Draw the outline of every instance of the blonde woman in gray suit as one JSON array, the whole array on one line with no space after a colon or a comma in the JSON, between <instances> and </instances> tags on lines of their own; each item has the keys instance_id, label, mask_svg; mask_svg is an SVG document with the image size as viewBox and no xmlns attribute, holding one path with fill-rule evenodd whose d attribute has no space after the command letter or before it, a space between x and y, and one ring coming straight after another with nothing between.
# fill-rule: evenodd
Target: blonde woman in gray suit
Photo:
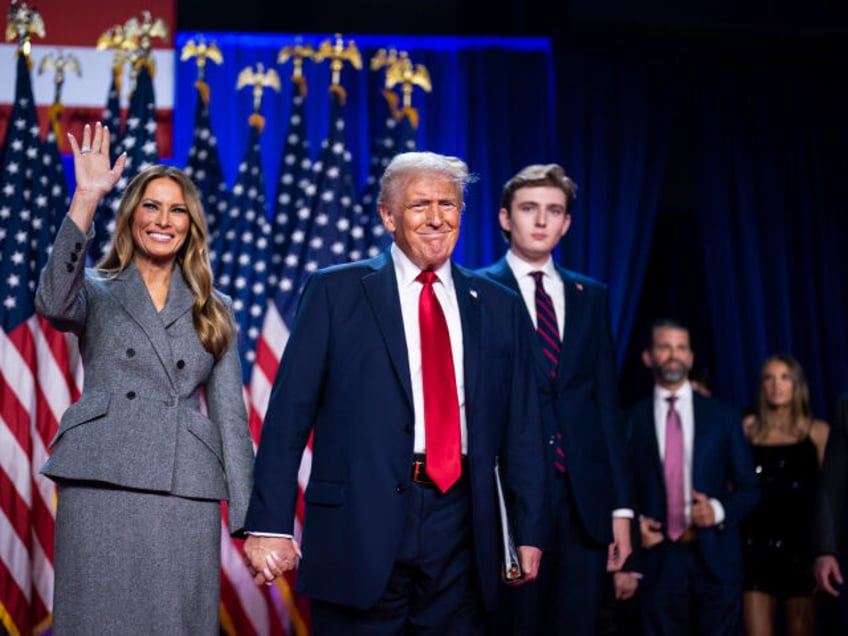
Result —
<instances>
[{"instance_id":1,"label":"blonde woman in gray suit","mask_svg":"<svg viewBox=\"0 0 848 636\"><path fill-rule=\"evenodd\" d=\"M35 307L54 327L77 334L85 375L82 397L64 413L43 473L58 483L53 614L53 634L219 634L221 500L227 500L229 532L240 533L252 485L253 450L242 393L242 378L229 299L213 290L206 245L206 225L197 191L183 171L162 165L144 169L128 186L118 208L110 251L92 270L84 267L86 251L94 235L92 221L100 200L116 185L126 162L124 154L110 167L108 130L100 125L84 127L80 146L72 134L68 136L74 159L76 190L39 284Z\"/></svg>"}]
</instances>

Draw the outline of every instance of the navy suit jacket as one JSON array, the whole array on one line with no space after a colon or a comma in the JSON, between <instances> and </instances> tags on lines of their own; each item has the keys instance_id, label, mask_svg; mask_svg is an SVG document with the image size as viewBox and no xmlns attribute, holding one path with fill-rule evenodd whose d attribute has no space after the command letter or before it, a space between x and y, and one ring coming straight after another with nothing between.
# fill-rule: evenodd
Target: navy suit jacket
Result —
<instances>
[{"instance_id":1,"label":"navy suit jacket","mask_svg":"<svg viewBox=\"0 0 848 636\"><path fill-rule=\"evenodd\" d=\"M388 250L376 258L317 271L309 278L274 384L258 450L254 490L245 525L246 530L293 533L298 489L298 471L306 442L313 434L311 472L305 495L305 514L298 591L313 598L363 609L373 605L385 589L402 538L408 506L414 436L414 413L406 344L394 266ZM452 271L462 325L473 543L483 600L490 607L494 605L499 579L498 525L493 473L496 456L500 456L519 544L543 547L548 528L541 444L536 397L528 385L530 365L526 325L520 299L513 292L453 264Z\"/></svg>"},{"instance_id":2,"label":"navy suit jacket","mask_svg":"<svg viewBox=\"0 0 848 636\"><path fill-rule=\"evenodd\" d=\"M742 550L738 522L756 506L761 496L748 444L744 437L739 410L722 402L693 393L694 433L692 468L692 488L722 503L725 513L724 523L708 528L697 529L697 544L711 573L721 580L741 579L743 573ZM639 513L661 522L666 528L666 504L665 483L655 428L652 396L637 403L628 413L627 446L633 468L635 494ZM654 583L660 569L667 544L663 542L642 552L644 583L649 586Z\"/></svg>"},{"instance_id":3,"label":"navy suit jacket","mask_svg":"<svg viewBox=\"0 0 848 636\"><path fill-rule=\"evenodd\" d=\"M565 288L565 316L564 337L556 380L553 383L523 300L525 327L530 335L534 361L533 377L538 392L543 431L548 453L546 464L549 478L554 475L554 440L557 433L562 433L567 467L579 517L588 534L598 543L607 544L612 541L611 525L612 511L618 508L632 508L628 479L627 459L623 444L624 424L619 402L614 350L606 286L597 281L557 266ZM505 257L480 273L520 293L517 281Z\"/></svg>"}]
</instances>

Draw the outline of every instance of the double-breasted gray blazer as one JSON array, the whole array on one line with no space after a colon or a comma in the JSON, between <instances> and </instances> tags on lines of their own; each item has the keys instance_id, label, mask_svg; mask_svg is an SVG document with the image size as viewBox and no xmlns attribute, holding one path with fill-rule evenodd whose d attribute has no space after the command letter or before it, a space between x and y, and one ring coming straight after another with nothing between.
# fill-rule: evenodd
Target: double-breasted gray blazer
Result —
<instances>
[{"instance_id":1,"label":"double-breasted gray blazer","mask_svg":"<svg viewBox=\"0 0 848 636\"><path fill-rule=\"evenodd\" d=\"M84 368L84 386L81 398L64 413L43 473L51 478L95 481L130 488L210 500L228 500L229 531L236 534L242 527L252 486L253 445L249 433L235 333L228 351L218 360L203 348L194 328L192 316L193 296L178 265L174 268L166 304L158 313L134 264L112 277L84 267L85 255L94 233L84 234L68 216L57 234L50 260L42 273L35 300L37 309L55 328L77 334ZM201 408L201 390L206 404L206 415Z\"/></svg>"}]
</instances>

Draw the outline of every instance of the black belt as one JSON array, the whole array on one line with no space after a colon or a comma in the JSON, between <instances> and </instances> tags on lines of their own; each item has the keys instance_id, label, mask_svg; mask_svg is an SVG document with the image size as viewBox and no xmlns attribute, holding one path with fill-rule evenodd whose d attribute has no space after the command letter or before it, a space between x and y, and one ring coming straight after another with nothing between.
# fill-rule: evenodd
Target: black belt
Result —
<instances>
[{"instance_id":1,"label":"black belt","mask_svg":"<svg viewBox=\"0 0 848 636\"><path fill-rule=\"evenodd\" d=\"M426 456L423 454L414 454L411 469L411 482L426 486L438 488L426 471ZM467 472L467 458L463 456L461 462L461 467L462 471L460 476L456 483L462 482L466 478Z\"/></svg>"}]
</instances>

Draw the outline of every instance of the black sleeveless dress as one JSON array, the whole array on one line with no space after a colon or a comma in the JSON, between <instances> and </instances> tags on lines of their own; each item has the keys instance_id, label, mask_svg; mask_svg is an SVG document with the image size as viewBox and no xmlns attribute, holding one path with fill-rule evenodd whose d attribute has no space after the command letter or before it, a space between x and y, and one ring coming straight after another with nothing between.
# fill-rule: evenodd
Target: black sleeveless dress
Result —
<instances>
[{"instance_id":1,"label":"black sleeveless dress","mask_svg":"<svg viewBox=\"0 0 848 636\"><path fill-rule=\"evenodd\" d=\"M781 598L813 594L815 585L812 571L813 559L811 546L814 499L818 469L816 446L807 438L797 443L773 446L750 445L762 492L761 503L741 524L745 565L745 591L761 591Z\"/></svg>"}]
</instances>

